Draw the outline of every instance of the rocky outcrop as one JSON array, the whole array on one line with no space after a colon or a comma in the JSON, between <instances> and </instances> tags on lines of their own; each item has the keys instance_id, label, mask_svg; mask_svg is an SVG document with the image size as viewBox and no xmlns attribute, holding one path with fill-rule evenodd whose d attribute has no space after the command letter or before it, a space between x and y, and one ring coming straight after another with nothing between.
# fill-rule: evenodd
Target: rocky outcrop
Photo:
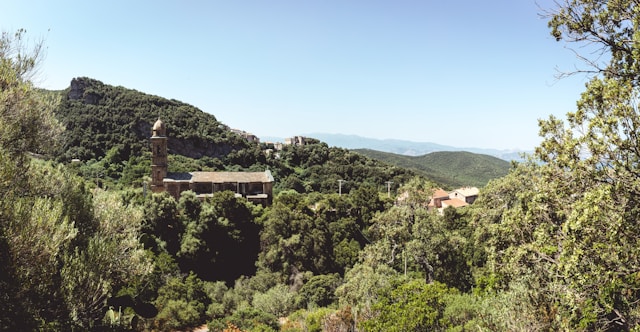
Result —
<instances>
[{"instance_id":1,"label":"rocky outcrop","mask_svg":"<svg viewBox=\"0 0 640 332\"><path fill-rule=\"evenodd\" d=\"M84 94L84 92L89 84L85 80L81 79L73 78L70 84L69 92L67 93L67 97L72 100L78 100L82 98Z\"/></svg>"},{"instance_id":2,"label":"rocky outcrop","mask_svg":"<svg viewBox=\"0 0 640 332\"><path fill-rule=\"evenodd\" d=\"M83 99L85 104L97 105L102 97L96 90L92 89L92 86L99 82L85 78L75 78L72 79L67 97L72 100L79 100Z\"/></svg>"},{"instance_id":3,"label":"rocky outcrop","mask_svg":"<svg viewBox=\"0 0 640 332\"><path fill-rule=\"evenodd\" d=\"M174 100L151 95L127 88L108 85L94 79L80 77L72 80L69 88L65 92L66 94L55 113L67 129L65 133L65 145L60 153L64 159L78 158L87 159L103 157L110 148L117 145L125 146L133 155L138 155L148 150L152 124L160 117L168 124L168 145L169 153L182 155L192 158L213 157L222 158L232 151L247 148L247 142L234 135L211 114L202 111L193 106Z\"/></svg>"}]
</instances>

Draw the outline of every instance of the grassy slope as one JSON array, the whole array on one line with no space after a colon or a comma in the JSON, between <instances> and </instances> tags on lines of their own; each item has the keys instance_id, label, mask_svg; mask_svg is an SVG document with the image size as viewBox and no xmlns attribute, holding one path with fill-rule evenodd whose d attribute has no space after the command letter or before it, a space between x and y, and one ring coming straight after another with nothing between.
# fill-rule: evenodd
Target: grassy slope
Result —
<instances>
[{"instance_id":1,"label":"grassy slope","mask_svg":"<svg viewBox=\"0 0 640 332\"><path fill-rule=\"evenodd\" d=\"M486 185L490 180L501 177L507 174L510 167L510 163L495 157L467 152L435 152L420 156L415 157L364 149L358 149L354 151L374 159L380 160L397 166L414 170L430 179L447 187L451 188L463 186L471 186L482 187Z\"/></svg>"}]
</instances>

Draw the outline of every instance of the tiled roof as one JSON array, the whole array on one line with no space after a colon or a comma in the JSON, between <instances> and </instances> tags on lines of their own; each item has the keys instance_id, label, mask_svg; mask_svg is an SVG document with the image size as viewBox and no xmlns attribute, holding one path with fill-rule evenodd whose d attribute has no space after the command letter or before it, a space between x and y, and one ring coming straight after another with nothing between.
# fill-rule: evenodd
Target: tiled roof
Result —
<instances>
[{"instance_id":1,"label":"tiled roof","mask_svg":"<svg viewBox=\"0 0 640 332\"><path fill-rule=\"evenodd\" d=\"M453 199L443 200L442 203L442 207L444 208L450 206L451 206L455 208L459 207L463 207L469 205L469 204L462 200L455 198L451 198Z\"/></svg>"},{"instance_id":2,"label":"tiled roof","mask_svg":"<svg viewBox=\"0 0 640 332\"><path fill-rule=\"evenodd\" d=\"M270 175L270 173L264 172L192 172L192 177L191 181L196 182L231 183L272 182L273 182L273 178Z\"/></svg>"},{"instance_id":3,"label":"tiled roof","mask_svg":"<svg viewBox=\"0 0 640 332\"><path fill-rule=\"evenodd\" d=\"M269 170L262 172L201 172L179 173L169 173L164 180L173 181L203 182L216 183L253 183L260 182L265 183L274 181L274 180Z\"/></svg>"},{"instance_id":4,"label":"tiled roof","mask_svg":"<svg viewBox=\"0 0 640 332\"><path fill-rule=\"evenodd\" d=\"M438 188L437 191L436 189L433 195L433 198L436 198L449 197L449 193L445 191L442 189Z\"/></svg>"},{"instance_id":5,"label":"tiled roof","mask_svg":"<svg viewBox=\"0 0 640 332\"><path fill-rule=\"evenodd\" d=\"M464 188L459 188L453 191L465 197L476 196L479 194L479 189L475 187L462 187Z\"/></svg>"}]
</instances>

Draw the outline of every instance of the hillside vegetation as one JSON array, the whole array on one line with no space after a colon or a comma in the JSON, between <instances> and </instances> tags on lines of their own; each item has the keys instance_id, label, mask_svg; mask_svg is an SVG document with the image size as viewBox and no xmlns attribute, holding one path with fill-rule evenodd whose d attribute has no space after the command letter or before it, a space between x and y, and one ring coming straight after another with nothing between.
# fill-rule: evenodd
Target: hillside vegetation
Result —
<instances>
[{"instance_id":1,"label":"hillside vegetation","mask_svg":"<svg viewBox=\"0 0 640 332\"><path fill-rule=\"evenodd\" d=\"M505 176L508 172L511 164L501 159L492 156L461 151L445 152L434 152L421 156L411 156L389 153L366 149L358 149L353 151L377 160L383 161L396 166L414 170L417 173L435 182L451 188L453 187L470 186L483 187L491 180Z\"/></svg>"},{"instance_id":2,"label":"hillside vegetation","mask_svg":"<svg viewBox=\"0 0 640 332\"><path fill-rule=\"evenodd\" d=\"M228 134L213 117L186 105L97 83L64 91L62 104L34 87L31 79L42 45L26 49L22 32L0 35L0 273L0 331L190 331L206 323L211 331L291 332L320 331L638 331L640 318L640 157L638 152L640 73L640 34L628 27L640 25L640 14L634 2L617 2L613 7L591 0L559 2L549 24L555 39L595 43L612 56L609 63L598 61L607 77L592 77L575 109L564 121L554 116L539 121L542 142L530 159L514 165L507 175L489 182L472 205L463 208L429 209L427 205L436 185L411 171L311 139L307 145L268 151L274 146L244 142ZM218 148L196 160L174 146L170 161L174 169L272 170L279 188L270 206L255 205L227 190L200 201L190 190L176 198L165 192L145 195L141 185L150 172L146 128L159 116L150 110L154 101L167 120L170 135L180 140L203 139ZM76 153L86 153L82 162L66 163ZM346 180L342 194L337 193L338 180ZM119 107L144 99L136 108ZM388 195L385 184L391 181L395 186ZM450 159L447 167L464 167ZM214 127L197 127L207 121Z\"/></svg>"},{"instance_id":3,"label":"hillside vegetation","mask_svg":"<svg viewBox=\"0 0 640 332\"><path fill-rule=\"evenodd\" d=\"M135 90L108 85L94 79L83 77L73 79L69 87L61 92L61 102L55 110L56 116L66 129L63 135L63 144L58 154L59 159L67 161L76 158L84 161L103 158L112 147L120 147L119 157L124 160L149 150L148 140L152 125L158 117L170 125L168 134L172 138L169 142L169 152L193 158L224 156L234 150L245 149L248 145L246 140L231 132L212 115L204 112L193 106L179 101L146 94Z\"/></svg>"},{"instance_id":4,"label":"hillside vegetation","mask_svg":"<svg viewBox=\"0 0 640 332\"><path fill-rule=\"evenodd\" d=\"M315 139L309 138L304 146L285 146L283 150L273 153L273 145L252 143L232 132L212 115L185 103L147 94L128 88L112 86L90 78L74 78L67 89L46 94L59 94L61 101L54 110L57 118L65 127L59 150L52 152L57 160L67 162L73 159L81 159L80 174L102 185L141 186L145 175L150 174L149 138L152 124L160 117L167 125L169 160L169 172L184 172L204 170L259 171L270 169L276 180L276 191L293 189L301 193L316 192L328 193L338 191L338 180L344 180L343 192L347 193L364 185L369 185L382 190L388 180L400 185L415 176L414 172L369 158L344 149L332 147Z\"/></svg>"},{"instance_id":5,"label":"hillside vegetation","mask_svg":"<svg viewBox=\"0 0 640 332\"><path fill-rule=\"evenodd\" d=\"M112 86L90 78L74 78L67 89L53 93L59 94L61 101L55 110L56 117L65 127L60 148L55 154L59 161L78 159L86 163L83 174L88 178L118 181L124 177L124 183L140 183L142 175L150 173L148 162L149 138L152 123L159 117L168 125L170 164L170 171L218 170L261 170L269 167L277 178L277 189L295 189L301 192L319 191L324 192L335 191L338 180L345 180L345 192L362 184L369 183L381 188L387 180L400 184L400 178L391 179L402 173L405 180L414 174L419 174L445 187L466 186L484 186L489 180L506 175L509 164L497 158L465 152L439 152L417 157L412 157L369 150L357 150L357 154L345 149L330 147L318 140L308 138L306 146L298 147L290 146L278 154L279 158L266 156L263 151L271 147L248 142L232 131L212 115L185 103L147 94L128 88ZM96 169L98 161L108 170L102 174ZM94 165L93 169L87 169L88 165Z\"/></svg>"}]
</instances>

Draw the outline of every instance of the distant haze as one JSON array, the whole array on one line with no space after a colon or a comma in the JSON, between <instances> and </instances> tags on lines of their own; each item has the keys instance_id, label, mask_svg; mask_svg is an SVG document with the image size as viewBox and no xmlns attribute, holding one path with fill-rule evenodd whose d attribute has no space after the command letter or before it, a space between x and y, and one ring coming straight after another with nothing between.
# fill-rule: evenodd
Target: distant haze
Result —
<instances>
[{"instance_id":1,"label":"distant haze","mask_svg":"<svg viewBox=\"0 0 640 332\"><path fill-rule=\"evenodd\" d=\"M533 151L489 149L470 147L457 147L428 142L417 142L404 140L390 139L380 139L370 138L354 135L322 133L308 133L301 136L315 138L332 146L350 149L368 149L410 156L419 156L438 151L463 151L494 156L507 161L516 160L521 160L521 153L531 154ZM261 141L266 142L283 142L285 138L273 137L260 137Z\"/></svg>"},{"instance_id":2,"label":"distant haze","mask_svg":"<svg viewBox=\"0 0 640 332\"><path fill-rule=\"evenodd\" d=\"M583 63L564 42L557 42L542 15L556 8L553 0L473 1L337 1L158 1L153 3L142 1L2 1L0 21L8 33L21 27L28 31L28 40L45 39L46 57L40 69L41 79L36 85L49 90L64 89L73 77L93 77L113 86L122 86L193 105L233 128L241 128L258 136L278 136L293 133L327 132L352 134L380 139L392 138L421 142L436 142L458 146L506 149L531 149L539 143L537 120L552 115L559 117L575 110L575 104L589 79L587 75L575 75L559 80L557 74L574 70Z\"/></svg>"}]
</instances>

